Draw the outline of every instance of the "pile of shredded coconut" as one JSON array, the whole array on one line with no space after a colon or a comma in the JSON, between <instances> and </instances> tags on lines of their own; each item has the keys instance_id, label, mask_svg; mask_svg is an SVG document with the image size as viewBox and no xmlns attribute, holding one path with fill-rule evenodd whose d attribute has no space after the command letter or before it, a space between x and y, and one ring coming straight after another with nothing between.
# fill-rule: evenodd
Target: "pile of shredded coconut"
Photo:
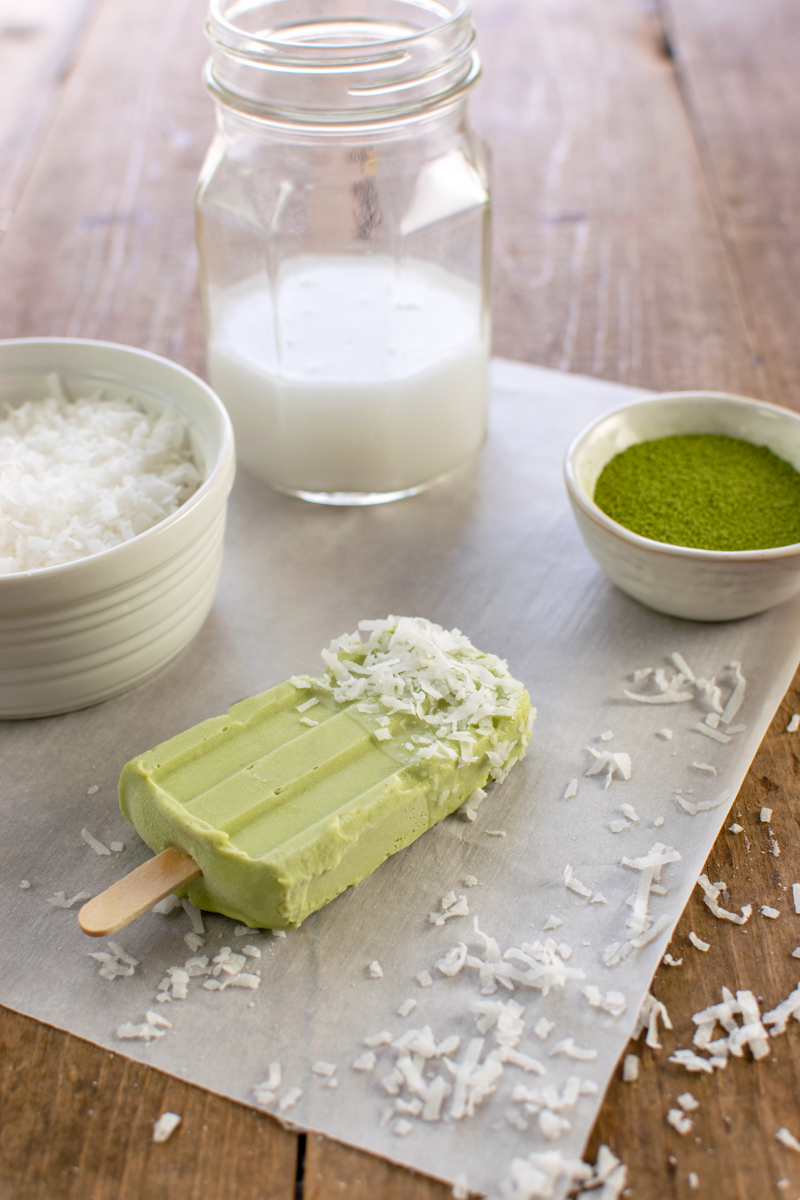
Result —
<instances>
[{"instance_id":1,"label":"pile of shredded coconut","mask_svg":"<svg viewBox=\"0 0 800 1200\"><path fill-rule=\"evenodd\" d=\"M506 661L479 651L459 629L447 630L425 619L391 616L384 620L361 621L358 628L369 635L364 643L358 632L337 637L322 654L327 670L318 678L292 676L292 683L299 688L315 687L341 704L355 703L359 712L377 717L379 725L395 714L407 714L430 727L431 736L411 737L416 755L422 759L438 758L474 762L480 757L473 754L476 737L495 733L494 718L514 718L525 687L510 675ZM488 752L493 778L502 779L521 754L507 757L512 749L510 742ZM531 729L519 728L521 750L527 742Z\"/></svg>"},{"instance_id":2,"label":"pile of shredded coconut","mask_svg":"<svg viewBox=\"0 0 800 1200\"><path fill-rule=\"evenodd\" d=\"M6 405L7 416L0 420L0 576L57 565L93 555L137 536L172 514L196 490L201 478L192 458L186 424L174 410L148 414L130 398L105 398L102 388L91 396L70 400L56 375L47 379L51 397L27 401L15 408Z\"/></svg>"}]
</instances>

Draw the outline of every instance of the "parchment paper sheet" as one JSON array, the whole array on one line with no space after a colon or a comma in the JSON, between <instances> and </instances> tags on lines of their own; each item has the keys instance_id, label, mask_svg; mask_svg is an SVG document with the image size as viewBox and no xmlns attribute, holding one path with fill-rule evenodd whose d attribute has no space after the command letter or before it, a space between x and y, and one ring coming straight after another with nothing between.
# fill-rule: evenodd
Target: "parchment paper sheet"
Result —
<instances>
[{"instance_id":1,"label":"parchment paper sheet","mask_svg":"<svg viewBox=\"0 0 800 1200\"><path fill-rule=\"evenodd\" d=\"M304 1090L291 1121L451 1181L463 1173L474 1189L495 1192L512 1157L548 1147L534 1124L522 1132L506 1120L513 1084L561 1086L571 1073L600 1085L569 1114L572 1129L554 1144L568 1156L580 1155L657 963L727 812L726 805L692 817L678 806L673 788L698 801L737 790L800 657L800 601L738 623L702 625L659 616L614 590L584 549L572 520L561 480L561 456L572 437L594 416L643 395L631 389L507 362L495 362L491 436L478 461L446 485L401 503L363 510L321 508L275 494L241 471L231 499L226 563L216 605L200 636L169 668L134 692L89 710L53 719L1 723L0 998L3 1004L248 1104L272 1060L283 1064L282 1095L295 1084ZM260 989L208 992L193 978L188 1001L155 1005L155 993L166 968L188 958L186 914L148 914L116 937L141 963L133 977L104 980L87 952L104 948L79 933L76 909L55 910L45 902L56 890L97 892L144 860L149 853L117 811L116 779L127 758L295 672L320 670L320 648L367 617L412 614L464 629L478 647L497 652L526 684L539 711L528 756L482 806L473 824L451 817L285 938L259 933L238 939L228 919L207 916L205 954L250 943L262 948ZM378 1122L390 1100L379 1083L395 1056L385 1050L371 1076L351 1070L366 1034L431 1026L438 1040L460 1033L459 1061L476 1028L469 1004L481 996L475 969L444 979L433 964L459 940L480 955L472 917L505 948L536 939L551 912L565 922L553 935L574 948L570 962L603 990L623 991L628 1007L618 1020L589 1006L575 981L549 993L517 989L527 1025L520 1049L546 1064L544 1080L511 1066L473 1119L414 1125L405 1138ZM749 684L740 719L748 729L723 747L691 729L703 714L692 704L650 708L624 699L635 668L664 666L676 649L705 677L740 659ZM673 919L660 937L613 969L602 965L602 948L622 939L639 873L619 865L661 841L682 855L662 876L668 895L651 897L651 913ZM631 781L582 777L592 761L586 746L627 751L634 765ZM120 1042L114 1031L124 1021L141 1022L148 1007L168 1016L173 1028L153 1043ZM450 889L466 894L471 914L434 927L428 916ZM599 1053L595 1062L548 1056L553 1044L567 1036ZM609 902L594 905L563 887L567 861L579 879ZM124 841L123 853L101 858L80 839L83 826L105 842ZM619 835L608 829L622 802L632 804L641 819ZM338 1065L336 1091L309 1070L318 1058ZM532 1035L541 1014L556 1023L546 1043ZM406 1019L394 1011L409 996L419 1005ZM564 789L574 776L581 781L577 797L564 801ZM690 767L693 760L716 766L718 779ZM424 967L436 978L429 989L414 980ZM384 978L371 979L366 966L377 958ZM676 731L672 742L655 735L665 724ZM482 885L467 890L459 883L469 873Z\"/></svg>"}]
</instances>

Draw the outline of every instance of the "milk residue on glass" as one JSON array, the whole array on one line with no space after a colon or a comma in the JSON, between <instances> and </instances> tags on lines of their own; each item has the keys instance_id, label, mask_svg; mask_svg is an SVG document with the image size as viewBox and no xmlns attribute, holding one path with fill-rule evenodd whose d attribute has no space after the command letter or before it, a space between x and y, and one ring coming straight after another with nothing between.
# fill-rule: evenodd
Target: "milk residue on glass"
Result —
<instances>
[{"instance_id":1,"label":"milk residue on glass","mask_svg":"<svg viewBox=\"0 0 800 1200\"><path fill-rule=\"evenodd\" d=\"M363 19L335 22L314 17L309 0L274 0L246 5L214 0L208 29L214 52L206 77L218 105L219 129L203 170L197 198L210 381L232 414L240 461L266 483L284 491L327 503L374 503L418 492L471 458L484 440L488 400L488 193L482 159L466 118L466 92L479 74L468 2L419 3L415 0L379 0L365 8Z\"/></svg>"}]
</instances>

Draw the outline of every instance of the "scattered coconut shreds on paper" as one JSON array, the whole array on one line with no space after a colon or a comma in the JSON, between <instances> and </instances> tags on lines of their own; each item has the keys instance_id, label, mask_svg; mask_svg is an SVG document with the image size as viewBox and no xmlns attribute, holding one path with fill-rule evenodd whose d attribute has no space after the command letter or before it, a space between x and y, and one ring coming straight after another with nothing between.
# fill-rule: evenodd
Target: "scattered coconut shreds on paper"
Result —
<instances>
[{"instance_id":1,"label":"scattered coconut shreds on paper","mask_svg":"<svg viewBox=\"0 0 800 1200\"><path fill-rule=\"evenodd\" d=\"M441 900L441 911L429 913L429 923L442 927L448 919L470 915L468 903L465 895L456 896L454 892L450 892Z\"/></svg>"},{"instance_id":2,"label":"scattered coconut shreds on paper","mask_svg":"<svg viewBox=\"0 0 800 1200\"><path fill-rule=\"evenodd\" d=\"M88 829L84 827L81 831L81 838L94 850L96 854L103 856L110 856L111 850L107 846L92 835Z\"/></svg>"},{"instance_id":3,"label":"scattered coconut shreds on paper","mask_svg":"<svg viewBox=\"0 0 800 1200\"><path fill-rule=\"evenodd\" d=\"M699 937L694 931L690 931L688 935L688 939L695 948L703 953L707 953L710 949L710 943L706 942Z\"/></svg>"},{"instance_id":4,"label":"scattered coconut shreds on paper","mask_svg":"<svg viewBox=\"0 0 800 1200\"><path fill-rule=\"evenodd\" d=\"M282 1070L280 1062L273 1062L269 1064L267 1078L253 1087L256 1103L263 1107L268 1107L275 1102L282 1080Z\"/></svg>"},{"instance_id":5,"label":"scattered coconut shreds on paper","mask_svg":"<svg viewBox=\"0 0 800 1200\"><path fill-rule=\"evenodd\" d=\"M631 760L628 754L623 752L599 751L590 746L586 748L595 760L585 772L585 776L594 776L606 772L606 789L610 786L615 774L619 776L624 780L630 780L632 773L632 767Z\"/></svg>"},{"instance_id":6,"label":"scattered coconut shreds on paper","mask_svg":"<svg viewBox=\"0 0 800 1200\"><path fill-rule=\"evenodd\" d=\"M719 794L714 800L708 801L700 801L696 802L687 800L682 795L677 795L676 798L681 807L692 816L694 816L701 812L709 811L726 803L730 798L730 792L726 789Z\"/></svg>"},{"instance_id":7,"label":"scattered coconut shreds on paper","mask_svg":"<svg viewBox=\"0 0 800 1200\"><path fill-rule=\"evenodd\" d=\"M591 898L592 894L592 890L587 887L574 877L572 866L568 863L564 870L563 877L565 887L584 898Z\"/></svg>"},{"instance_id":8,"label":"scattered coconut shreds on paper","mask_svg":"<svg viewBox=\"0 0 800 1200\"><path fill-rule=\"evenodd\" d=\"M133 976L136 968L139 964L139 960L129 955L116 942L108 942L109 952L104 951L88 952L87 956L101 964L99 975L103 978L112 980L120 976L127 977Z\"/></svg>"},{"instance_id":9,"label":"scattered coconut shreds on paper","mask_svg":"<svg viewBox=\"0 0 800 1200\"><path fill-rule=\"evenodd\" d=\"M47 903L55 908L68 909L85 900L91 899L91 894L87 892L80 892L68 900L63 891L59 891L52 897L47 899Z\"/></svg>"},{"instance_id":10,"label":"scattered coconut shreds on paper","mask_svg":"<svg viewBox=\"0 0 800 1200\"><path fill-rule=\"evenodd\" d=\"M577 795L579 784L577 778L573 778L567 786L563 798L566 800L573 798Z\"/></svg>"},{"instance_id":11,"label":"scattered coconut shreds on paper","mask_svg":"<svg viewBox=\"0 0 800 1200\"><path fill-rule=\"evenodd\" d=\"M741 664L737 661L730 662L719 674L722 684L716 678L706 679L697 676L680 652L673 652L670 657L674 672L670 675L664 667L634 672L634 683L642 683L647 679L647 690L635 692L628 689L622 690L627 698L641 704L683 704L693 702L705 713L705 718L690 728L723 745L729 744L733 736L745 731L746 726L730 725L744 702L746 690L746 680L741 671ZM673 732L666 728L656 732L666 740L672 740Z\"/></svg>"},{"instance_id":12,"label":"scattered coconut shreds on paper","mask_svg":"<svg viewBox=\"0 0 800 1200\"><path fill-rule=\"evenodd\" d=\"M279 1102L279 1111L282 1113L289 1111L296 1106L303 1094L303 1089L297 1086L294 1086L286 1092Z\"/></svg>"},{"instance_id":13,"label":"scattered coconut shreds on paper","mask_svg":"<svg viewBox=\"0 0 800 1200\"><path fill-rule=\"evenodd\" d=\"M381 965L378 960L374 960L368 964L367 969L368 974L371 978L376 979L383 978L383 970Z\"/></svg>"},{"instance_id":14,"label":"scattered coconut shreds on paper","mask_svg":"<svg viewBox=\"0 0 800 1200\"><path fill-rule=\"evenodd\" d=\"M778 919L780 916L780 911L768 905L762 905L760 909L762 916L774 920Z\"/></svg>"},{"instance_id":15,"label":"scattered coconut shreds on paper","mask_svg":"<svg viewBox=\"0 0 800 1200\"><path fill-rule=\"evenodd\" d=\"M152 1138L153 1142L158 1143L166 1142L181 1122L181 1116L172 1112L164 1112L154 1123Z\"/></svg>"},{"instance_id":16,"label":"scattered coconut shreds on paper","mask_svg":"<svg viewBox=\"0 0 800 1200\"><path fill-rule=\"evenodd\" d=\"M792 733L797 732L800 727L800 714L793 714L786 728L786 732Z\"/></svg>"}]
</instances>

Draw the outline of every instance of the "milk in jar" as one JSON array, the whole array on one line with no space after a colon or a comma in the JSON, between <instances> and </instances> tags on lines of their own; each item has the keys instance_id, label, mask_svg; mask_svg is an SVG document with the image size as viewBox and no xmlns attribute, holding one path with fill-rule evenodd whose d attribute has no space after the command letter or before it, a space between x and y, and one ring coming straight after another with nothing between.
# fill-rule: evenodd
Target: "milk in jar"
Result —
<instances>
[{"instance_id":1,"label":"milk in jar","mask_svg":"<svg viewBox=\"0 0 800 1200\"><path fill-rule=\"evenodd\" d=\"M489 341L489 192L481 148L468 123L467 94L480 73L468 0L353 0L345 12L313 0L211 0L207 32L213 49L205 79L217 106L217 132L201 172L196 208L210 381L231 414L240 463L269 485L309 500L335 504L369 504L402 498L440 480L476 455L484 439L487 420Z\"/></svg>"},{"instance_id":2,"label":"milk in jar","mask_svg":"<svg viewBox=\"0 0 800 1200\"><path fill-rule=\"evenodd\" d=\"M210 293L209 380L232 415L240 461L257 476L279 488L298 493L364 494L408 492L451 471L479 448L485 434L487 406L488 323L482 316L479 288L471 282L425 261L397 262L387 256L304 256L284 263L274 291L266 278Z\"/></svg>"}]
</instances>

